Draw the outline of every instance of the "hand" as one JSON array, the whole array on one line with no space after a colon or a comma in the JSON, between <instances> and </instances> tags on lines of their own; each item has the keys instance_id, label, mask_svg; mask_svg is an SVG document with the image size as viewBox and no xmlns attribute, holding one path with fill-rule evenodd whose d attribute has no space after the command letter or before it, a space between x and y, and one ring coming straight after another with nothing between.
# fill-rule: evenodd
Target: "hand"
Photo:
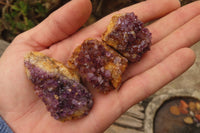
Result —
<instances>
[{"instance_id":1,"label":"hand","mask_svg":"<svg viewBox=\"0 0 200 133\"><path fill-rule=\"evenodd\" d=\"M126 8L112 14L104 18L92 25L79 31L76 30L86 21L90 14L92 6L89 0L73 0L53 13L40 24L34 28L17 36L4 53L0 60L0 111L1 115L15 132L24 133L32 132L37 133L44 132L53 133L57 132L62 133L66 132L73 133L95 133L102 132L107 128L123 113L130 107L146 97L152 94L160 88L178 76L190 67L194 62L195 56L192 50L188 48L200 39L200 1L185 6L181 8L178 0L149 0ZM44 104L34 93L33 88L33 84L26 78L23 61L25 54L30 51L39 51L60 61L65 63L72 53L74 48L82 43L83 40L89 37L100 38L101 34L105 31L112 15L116 13L131 12L133 10L139 19L146 23L152 20L159 19L148 26L147 26L152 33L152 40L153 44L150 51L143 57L141 61L135 64L130 64L123 78L124 82L119 91L115 90L106 95L98 93L94 93L94 105L89 115L79 120L69 121L63 123L51 117Z\"/></svg>"}]
</instances>

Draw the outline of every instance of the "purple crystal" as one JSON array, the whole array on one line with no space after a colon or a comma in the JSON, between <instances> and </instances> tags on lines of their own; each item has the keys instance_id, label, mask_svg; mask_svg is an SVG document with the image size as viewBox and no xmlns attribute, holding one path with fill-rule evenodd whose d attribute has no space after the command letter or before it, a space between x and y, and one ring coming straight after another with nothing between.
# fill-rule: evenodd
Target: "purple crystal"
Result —
<instances>
[{"instance_id":1,"label":"purple crystal","mask_svg":"<svg viewBox=\"0 0 200 133\"><path fill-rule=\"evenodd\" d=\"M50 72L44 67L40 67L44 65L38 64L38 62L37 61L33 61L34 58L30 59L29 57L25 58L25 62L24 62L28 77L33 83L35 86L35 91L37 95L41 98L47 107L47 109L55 119L63 121L80 118L88 114L92 107L93 103L92 96L90 92L82 85L78 82L74 80L69 78L61 73L58 72L60 71L55 70L55 72ZM42 60L44 56L39 59ZM65 69L67 68L63 68L61 69ZM31 55L34 56L36 55ZM45 57L48 58L50 57ZM37 63L32 63L35 62Z\"/></svg>"},{"instance_id":2,"label":"purple crystal","mask_svg":"<svg viewBox=\"0 0 200 133\"><path fill-rule=\"evenodd\" d=\"M85 83L92 88L95 88L103 92L107 92L116 88L119 88L121 81L121 77L127 65L127 59L123 57L108 46L102 42L99 41L94 39L88 39L83 42L82 45L77 48L73 54L69 61L69 67L73 65L72 69L76 69L82 78L84 82ZM115 75L117 76L112 76Z\"/></svg>"},{"instance_id":3,"label":"purple crystal","mask_svg":"<svg viewBox=\"0 0 200 133\"><path fill-rule=\"evenodd\" d=\"M150 49L151 41L151 34L148 29L144 27L144 25L137 17L134 13L125 13L127 14L113 16L113 17L109 26L108 27L107 31L105 32L103 36L103 40L109 45L114 48L118 51L131 62L135 62L139 61L144 53Z\"/></svg>"}]
</instances>

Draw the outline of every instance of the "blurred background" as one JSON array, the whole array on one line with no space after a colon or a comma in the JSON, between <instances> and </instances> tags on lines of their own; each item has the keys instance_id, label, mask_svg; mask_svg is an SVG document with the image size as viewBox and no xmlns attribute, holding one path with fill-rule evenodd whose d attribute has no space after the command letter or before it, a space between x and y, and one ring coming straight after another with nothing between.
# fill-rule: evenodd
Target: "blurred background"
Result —
<instances>
[{"instance_id":1,"label":"blurred background","mask_svg":"<svg viewBox=\"0 0 200 133\"><path fill-rule=\"evenodd\" d=\"M6 41L11 42L15 36L22 32L23 32L33 27L39 23L45 18L52 12L61 6L69 1L70 0L0 0L0 39L2 39ZM92 23L93 23L104 16L110 13L120 9L127 6L143 1L144 0L91 0L91 1L93 5L93 11L90 18L86 24L83 26L86 26ZM196 0L181 0L182 4L183 5Z\"/></svg>"}]
</instances>

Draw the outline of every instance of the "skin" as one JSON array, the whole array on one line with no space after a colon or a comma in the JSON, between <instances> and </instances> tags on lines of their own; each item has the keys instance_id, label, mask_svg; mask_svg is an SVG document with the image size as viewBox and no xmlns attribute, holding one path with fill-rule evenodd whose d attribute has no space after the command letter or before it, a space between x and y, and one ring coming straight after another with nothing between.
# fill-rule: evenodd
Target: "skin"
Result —
<instances>
[{"instance_id":1,"label":"skin","mask_svg":"<svg viewBox=\"0 0 200 133\"><path fill-rule=\"evenodd\" d=\"M0 113L15 133L41 133L53 133L57 132L62 133L66 132L73 133L81 132L84 133L99 133L105 130L119 117L129 108L143 99L154 93L166 84L174 79L188 69L194 63L195 57L194 52L189 47L200 40L200 1L195 2L180 8L180 4L178 0L149 0L126 8L107 16L89 27L77 31L80 27L86 21L90 14L92 8L89 0L73 0L53 13L40 24L34 28L17 36L3 54L0 60ZM60 61L65 63L72 53L75 47L81 44L83 40L89 37L100 38L110 20L111 16L117 13L130 12L134 11L137 16L145 23L153 20L159 19L147 26L152 33L152 40L153 44L150 51L144 55L141 61L135 64L130 64L123 77L123 83L119 91L115 90L106 95L92 91L94 98L94 105L89 115L81 119L72 121L68 121L64 123L54 120L47 111L42 101L34 94L33 85L26 77L23 62L25 54L30 51L39 51Z\"/></svg>"}]
</instances>

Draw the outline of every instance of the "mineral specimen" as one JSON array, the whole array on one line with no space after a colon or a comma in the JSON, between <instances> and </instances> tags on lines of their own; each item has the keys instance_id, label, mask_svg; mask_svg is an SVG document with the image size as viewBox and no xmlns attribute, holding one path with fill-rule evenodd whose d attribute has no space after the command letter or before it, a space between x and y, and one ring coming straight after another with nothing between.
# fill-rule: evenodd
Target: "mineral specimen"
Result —
<instances>
[{"instance_id":1,"label":"mineral specimen","mask_svg":"<svg viewBox=\"0 0 200 133\"><path fill-rule=\"evenodd\" d=\"M35 86L35 91L37 95L41 98L46 105L48 110L55 119L63 121L80 118L88 114L88 113L92 107L93 103L92 96L90 92L82 85L79 82L79 78L76 73L71 70L67 68L62 64L53 59L42 54L37 52L30 52L30 53L26 55L24 63L25 65L26 71L28 78L32 81Z\"/></svg>"},{"instance_id":2,"label":"mineral specimen","mask_svg":"<svg viewBox=\"0 0 200 133\"><path fill-rule=\"evenodd\" d=\"M125 13L127 14L117 15L113 16L111 21L107 28L106 32L103 35L102 39L109 45L115 49L130 61L134 63L140 60L143 54L144 53L150 49L151 41L151 34L147 28L144 28L144 24L136 17L134 13Z\"/></svg>"},{"instance_id":3,"label":"mineral specimen","mask_svg":"<svg viewBox=\"0 0 200 133\"><path fill-rule=\"evenodd\" d=\"M68 67L78 71L83 80L83 81L88 87L95 88L102 92L107 92L114 89L119 87L121 83L121 77L127 66L127 64L128 60L119 54L104 43L94 39L88 39L83 42L80 46L76 48L72 56L68 62Z\"/></svg>"}]
</instances>

